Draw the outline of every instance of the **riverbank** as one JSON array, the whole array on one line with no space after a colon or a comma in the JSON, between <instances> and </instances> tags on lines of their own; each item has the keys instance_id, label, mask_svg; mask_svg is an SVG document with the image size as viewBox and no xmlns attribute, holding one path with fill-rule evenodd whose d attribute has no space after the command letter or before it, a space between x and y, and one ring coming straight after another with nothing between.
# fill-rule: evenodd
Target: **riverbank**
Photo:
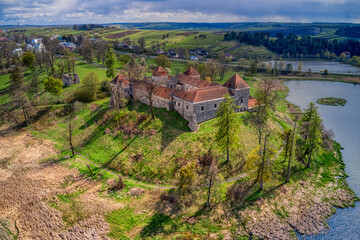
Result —
<instances>
[{"instance_id":1,"label":"riverbank","mask_svg":"<svg viewBox=\"0 0 360 240\"><path fill-rule=\"evenodd\" d=\"M260 238L269 239L297 239L296 232L302 235L312 235L326 232L328 228L327 221L336 211L335 207L340 208L344 208L354 206L355 202L359 200L348 186L345 180L346 176L340 149L340 145L334 143L334 152L325 153L319 157L317 165L311 169L298 172L292 179L291 183L279 186L276 190L267 192L267 197L259 199L254 205L247 208L239 213L246 222L245 229L250 233Z\"/></svg>"},{"instance_id":2,"label":"riverbank","mask_svg":"<svg viewBox=\"0 0 360 240\"><path fill-rule=\"evenodd\" d=\"M264 78L272 78L281 80L286 81L298 80L301 81L319 81L338 82L351 83L360 84L360 76L347 76L330 74L326 76L318 74L319 75L299 76L285 76L267 77Z\"/></svg>"},{"instance_id":3,"label":"riverbank","mask_svg":"<svg viewBox=\"0 0 360 240\"><path fill-rule=\"evenodd\" d=\"M360 152L358 145L360 141L360 116L359 112L354 111L360 103L359 89L360 85L354 84L345 84L340 82L308 81L288 81L284 83L290 91L286 100L296 105L302 109L308 106L310 102L314 102L319 98L328 96L339 97L344 97L348 102L343 106L335 106L317 105L320 116L326 129L332 130L335 136L335 140L341 144L344 148L342 152L345 165L345 173L350 176L346 180L352 190L359 196L360 194L360 187L359 183L360 177L359 171L360 167L360 163L358 159ZM347 236L347 239L359 239L360 236L359 221L360 206L358 202L354 208L340 209L328 220L329 228L326 235L322 234L305 238L314 240L321 239L342 239L343 236Z\"/></svg>"}]
</instances>

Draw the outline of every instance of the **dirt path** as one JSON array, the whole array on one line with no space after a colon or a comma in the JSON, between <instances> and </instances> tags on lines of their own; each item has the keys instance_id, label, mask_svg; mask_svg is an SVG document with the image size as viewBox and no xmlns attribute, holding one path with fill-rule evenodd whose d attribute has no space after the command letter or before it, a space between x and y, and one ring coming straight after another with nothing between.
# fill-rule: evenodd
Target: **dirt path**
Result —
<instances>
[{"instance_id":1,"label":"dirt path","mask_svg":"<svg viewBox=\"0 0 360 240\"><path fill-rule=\"evenodd\" d=\"M20 131L14 135L1 137L0 144L0 239L93 239L108 239L106 235L109 231L109 227L103 216L105 212L121 208L122 204L113 201L109 199L99 197L100 184L92 181L80 175L76 169L69 169L51 161L39 162L44 159L51 159L57 152L50 140L40 141L34 138L28 131ZM76 210L72 209L73 205L60 201L58 196L76 193L82 191L82 195L76 198Z\"/></svg>"}]
</instances>

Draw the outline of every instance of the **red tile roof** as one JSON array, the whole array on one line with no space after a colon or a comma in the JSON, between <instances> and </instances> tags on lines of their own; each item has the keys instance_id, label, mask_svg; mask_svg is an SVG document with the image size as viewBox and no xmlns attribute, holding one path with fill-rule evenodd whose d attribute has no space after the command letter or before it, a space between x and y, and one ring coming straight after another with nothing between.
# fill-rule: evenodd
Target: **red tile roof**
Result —
<instances>
[{"instance_id":1,"label":"red tile roof","mask_svg":"<svg viewBox=\"0 0 360 240\"><path fill-rule=\"evenodd\" d=\"M226 94L234 95L228 90L230 89L223 87L222 88L220 84L216 86L211 86L206 88L194 89L186 91L180 90L175 91L173 95L174 96L194 103L199 102L217 99L224 98L222 97Z\"/></svg>"},{"instance_id":2,"label":"red tile roof","mask_svg":"<svg viewBox=\"0 0 360 240\"><path fill-rule=\"evenodd\" d=\"M175 92L175 89L171 89L161 86L159 86L154 89L153 94L159 97L167 99L171 99L172 94Z\"/></svg>"},{"instance_id":3,"label":"red tile roof","mask_svg":"<svg viewBox=\"0 0 360 240\"><path fill-rule=\"evenodd\" d=\"M196 78L183 74L178 74L176 77L180 82L189 84L190 85L200 88L203 88L211 86L219 85L219 84L211 82L210 83L202 80L198 78Z\"/></svg>"},{"instance_id":4,"label":"red tile roof","mask_svg":"<svg viewBox=\"0 0 360 240\"><path fill-rule=\"evenodd\" d=\"M185 75L195 77L200 77L200 75L197 70L196 70L192 67L191 66L188 70L183 73Z\"/></svg>"},{"instance_id":5,"label":"red tile roof","mask_svg":"<svg viewBox=\"0 0 360 240\"><path fill-rule=\"evenodd\" d=\"M249 97L248 106L249 109L256 107L258 105L257 100L250 95Z\"/></svg>"},{"instance_id":6,"label":"red tile roof","mask_svg":"<svg viewBox=\"0 0 360 240\"><path fill-rule=\"evenodd\" d=\"M110 82L114 84L118 84L120 83L124 88L129 87L130 87L130 82L121 74L119 74Z\"/></svg>"},{"instance_id":7,"label":"red tile roof","mask_svg":"<svg viewBox=\"0 0 360 240\"><path fill-rule=\"evenodd\" d=\"M166 71L160 66L159 65L153 73L153 76L166 76L168 75Z\"/></svg>"},{"instance_id":8,"label":"red tile roof","mask_svg":"<svg viewBox=\"0 0 360 240\"><path fill-rule=\"evenodd\" d=\"M227 82L222 85L224 86L232 89L236 89L247 88L249 87L245 81L237 74L234 74Z\"/></svg>"}]
</instances>

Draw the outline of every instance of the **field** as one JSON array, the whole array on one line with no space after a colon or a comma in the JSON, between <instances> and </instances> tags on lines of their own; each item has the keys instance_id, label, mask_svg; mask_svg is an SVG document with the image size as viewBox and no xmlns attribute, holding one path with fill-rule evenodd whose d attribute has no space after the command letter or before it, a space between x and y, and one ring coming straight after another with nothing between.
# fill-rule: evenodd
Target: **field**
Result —
<instances>
[{"instance_id":1,"label":"field","mask_svg":"<svg viewBox=\"0 0 360 240\"><path fill-rule=\"evenodd\" d=\"M215 46L212 47L210 52L214 54L216 54L216 52L222 51L226 54L230 54L234 56L238 56L242 58L257 57L262 59L267 58L272 58L276 57L276 54L275 54L264 47L260 46L260 47L248 45L249 44L240 43L236 41L224 41Z\"/></svg>"},{"instance_id":2,"label":"field","mask_svg":"<svg viewBox=\"0 0 360 240\"><path fill-rule=\"evenodd\" d=\"M267 58L276 56L275 54L263 47L252 46L245 44L240 44L236 41L226 42L223 41L223 33L214 32L188 31L176 31L154 30L143 30L139 31L116 31L106 35L106 40L112 40L115 36L120 40L124 37L129 37L131 41L136 42L142 36L146 41L146 47L150 48L154 45L159 48L163 48L163 44L166 44L166 49L169 49L183 47L187 49L200 48L207 49L211 55L219 51L223 51L227 54L231 54L235 57L240 56L244 58L252 57Z\"/></svg>"},{"instance_id":3,"label":"field","mask_svg":"<svg viewBox=\"0 0 360 240\"><path fill-rule=\"evenodd\" d=\"M156 30L143 30L127 36L133 41L137 41L139 38L143 37L147 42L147 47L151 47L153 43L156 45L166 43L166 47L167 49L183 47L189 49L195 48L197 47L206 49L221 42L223 38L223 35L219 35L212 32L190 32L178 31ZM120 37L128 31L115 31L111 33L107 33L105 40L111 40L108 36L112 34L119 34ZM198 37L201 35L206 37Z\"/></svg>"},{"instance_id":4,"label":"field","mask_svg":"<svg viewBox=\"0 0 360 240\"><path fill-rule=\"evenodd\" d=\"M42 27L40 28L22 28L20 31L22 33L26 35L27 36L44 35L49 37L55 35L63 36L64 35L73 34L77 34L85 31L80 31L74 30L70 28L60 28L46 27ZM19 30L9 30L13 32L15 32Z\"/></svg>"},{"instance_id":5,"label":"field","mask_svg":"<svg viewBox=\"0 0 360 240\"><path fill-rule=\"evenodd\" d=\"M138 32L141 32L139 31L124 31L126 32L121 32L113 34L106 36L106 38L111 39L118 39L129 36L130 35L134 34Z\"/></svg>"}]
</instances>

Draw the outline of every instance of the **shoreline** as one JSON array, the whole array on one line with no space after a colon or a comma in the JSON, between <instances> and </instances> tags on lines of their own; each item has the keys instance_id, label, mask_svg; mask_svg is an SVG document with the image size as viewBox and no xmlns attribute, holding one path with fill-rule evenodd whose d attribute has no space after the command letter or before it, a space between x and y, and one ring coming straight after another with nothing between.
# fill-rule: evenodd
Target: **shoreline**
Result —
<instances>
[{"instance_id":1,"label":"shoreline","mask_svg":"<svg viewBox=\"0 0 360 240\"><path fill-rule=\"evenodd\" d=\"M247 208L239 214L245 218L251 218L246 225L247 231L258 237L268 239L298 239L299 234L302 237L326 233L328 227L327 223L329 218L335 214L338 208L343 208L354 207L356 202L360 200L351 188L350 189L346 181L347 176L344 169L344 164L340 150L340 145L338 144L339 148L334 149L334 160L333 165L327 167L333 170L333 174L336 175L336 181L323 184L323 174L327 168L311 169L306 172L299 173L299 180L290 182L289 184L285 184L275 190L274 195L268 198L259 199L254 205ZM304 174L308 176L304 180Z\"/></svg>"}]
</instances>

